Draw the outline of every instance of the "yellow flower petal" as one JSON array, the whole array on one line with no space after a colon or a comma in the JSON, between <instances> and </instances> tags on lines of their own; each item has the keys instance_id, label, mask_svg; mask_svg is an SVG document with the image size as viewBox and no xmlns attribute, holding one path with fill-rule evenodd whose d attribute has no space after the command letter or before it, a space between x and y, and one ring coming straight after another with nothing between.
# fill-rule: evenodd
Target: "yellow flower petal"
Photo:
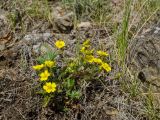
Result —
<instances>
[{"instance_id":1,"label":"yellow flower petal","mask_svg":"<svg viewBox=\"0 0 160 120\"><path fill-rule=\"evenodd\" d=\"M45 61L45 63L44 63L46 66L51 68L52 67L56 64L55 63L54 61Z\"/></svg>"},{"instance_id":2,"label":"yellow flower petal","mask_svg":"<svg viewBox=\"0 0 160 120\"><path fill-rule=\"evenodd\" d=\"M45 86L44 84L43 89L46 90L47 88L46 84Z\"/></svg>"},{"instance_id":3,"label":"yellow flower petal","mask_svg":"<svg viewBox=\"0 0 160 120\"><path fill-rule=\"evenodd\" d=\"M94 61L94 56L92 55L86 55L84 59L88 62L91 63L95 62Z\"/></svg>"},{"instance_id":4,"label":"yellow flower petal","mask_svg":"<svg viewBox=\"0 0 160 120\"><path fill-rule=\"evenodd\" d=\"M49 82L47 83L43 86L43 89L48 93L55 92L56 90L56 85L53 81L53 83Z\"/></svg>"},{"instance_id":5,"label":"yellow flower petal","mask_svg":"<svg viewBox=\"0 0 160 120\"><path fill-rule=\"evenodd\" d=\"M99 67L101 68L101 67L107 71L107 72L111 71L111 66L110 68L109 64L105 63L101 63L103 64Z\"/></svg>"},{"instance_id":6,"label":"yellow flower petal","mask_svg":"<svg viewBox=\"0 0 160 120\"><path fill-rule=\"evenodd\" d=\"M82 47L80 51L81 52L84 54L88 54L88 55L93 53L94 49L90 50L87 50L86 47Z\"/></svg>"},{"instance_id":7,"label":"yellow flower petal","mask_svg":"<svg viewBox=\"0 0 160 120\"><path fill-rule=\"evenodd\" d=\"M42 81L46 81L48 79L46 78L41 77L40 80Z\"/></svg>"},{"instance_id":8,"label":"yellow flower petal","mask_svg":"<svg viewBox=\"0 0 160 120\"><path fill-rule=\"evenodd\" d=\"M40 74L40 80L42 81L46 81L51 74L47 71L49 70L46 70Z\"/></svg>"},{"instance_id":9,"label":"yellow flower petal","mask_svg":"<svg viewBox=\"0 0 160 120\"><path fill-rule=\"evenodd\" d=\"M85 52L86 48L84 47L82 47L80 51L83 53Z\"/></svg>"},{"instance_id":10,"label":"yellow flower petal","mask_svg":"<svg viewBox=\"0 0 160 120\"><path fill-rule=\"evenodd\" d=\"M97 50L97 54L101 56L108 56L109 54L103 51L99 50L98 52Z\"/></svg>"},{"instance_id":11,"label":"yellow flower petal","mask_svg":"<svg viewBox=\"0 0 160 120\"><path fill-rule=\"evenodd\" d=\"M90 45L90 40L88 39L84 41L83 44L84 47L89 47Z\"/></svg>"},{"instance_id":12,"label":"yellow flower petal","mask_svg":"<svg viewBox=\"0 0 160 120\"><path fill-rule=\"evenodd\" d=\"M41 70L44 66L44 64L40 64L42 65L37 65L33 66L33 69L37 70Z\"/></svg>"},{"instance_id":13,"label":"yellow flower petal","mask_svg":"<svg viewBox=\"0 0 160 120\"><path fill-rule=\"evenodd\" d=\"M65 42L62 40L58 40L57 42L56 40L55 46L60 49L64 47L65 46Z\"/></svg>"},{"instance_id":14,"label":"yellow flower petal","mask_svg":"<svg viewBox=\"0 0 160 120\"><path fill-rule=\"evenodd\" d=\"M54 89L56 86L56 85L57 84L53 83L51 84Z\"/></svg>"},{"instance_id":15,"label":"yellow flower petal","mask_svg":"<svg viewBox=\"0 0 160 120\"><path fill-rule=\"evenodd\" d=\"M92 60L96 63L101 64L103 63L101 59L97 58L95 58Z\"/></svg>"}]
</instances>

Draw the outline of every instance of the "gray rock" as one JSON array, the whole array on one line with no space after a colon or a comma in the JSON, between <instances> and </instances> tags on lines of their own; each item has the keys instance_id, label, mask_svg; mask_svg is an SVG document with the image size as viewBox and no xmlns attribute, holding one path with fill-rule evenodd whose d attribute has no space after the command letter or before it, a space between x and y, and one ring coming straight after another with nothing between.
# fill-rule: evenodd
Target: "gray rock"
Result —
<instances>
[{"instance_id":1,"label":"gray rock","mask_svg":"<svg viewBox=\"0 0 160 120\"><path fill-rule=\"evenodd\" d=\"M6 50L5 49L5 45L3 44L1 45L0 46L0 51Z\"/></svg>"},{"instance_id":2,"label":"gray rock","mask_svg":"<svg viewBox=\"0 0 160 120\"><path fill-rule=\"evenodd\" d=\"M54 46L51 45L47 43L45 43L41 45L40 48L40 54L44 54L50 51L55 51L55 50Z\"/></svg>"},{"instance_id":3,"label":"gray rock","mask_svg":"<svg viewBox=\"0 0 160 120\"><path fill-rule=\"evenodd\" d=\"M138 76L137 76L143 83L147 83L149 85L155 86L153 87L157 89L153 89L156 91L160 88L160 31L158 27L158 26L152 28L144 34L143 33L143 37L140 36L133 40L131 40L128 50L129 52L127 61L128 63L128 65L133 74L138 74ZM149 87L144 84L145 87L148 88L150 88Z\"/></svg>"},{"instance_id":4,"label":"gray rock","mask_svg":"<svg viewBox=\"0 0 160 120\"><path fill-rule=\"evenodd\" d=\"M73 15L74 15L72 11L71 13L69 13L63 16L55 18L55 26L60 33L70 33L74 26L73 21Z\"/></svg>"},{"instance_id":5,"label":"gray rock","mask_svg":"<svg viewBox=\"0 0 160 120\"><path fill-rule=\"evenodd\" d=\"M0 9L0 37L6 35L8 32L8 20L6 16L7 16L7 14L4 10Z\"/></svg>"},{"instance_id":6,"label":"gray rock","mask_svg":"<svg viewBox=\"0 0 160 120\"><path fill-rule=\"evenodd\" d=\"M61 13L63 10L60 6L56 7L53 7L52 12L51 14L53 18L58 18L62 16Z\"/></svg>"},{"instance_id":7,"label":"gray rock","mask_svg":"<svg viewBox=\"0 0 160 120\"><path fill-rule=\"evenodd\" d=\"M73 26L73 20L74 16L73 12L69 12L61 7L59 6L61 5L54 5L52 9L52 11L51 15L53 19L53 31L57 33L70 33L73 28L74 24Z\"/></svg>"},{"instance_id":8,"label":"gray rock","mask_svg":"<svg viewBox=\"0 0 160 120\"><path fill-rule=\"evenodd\" d=\"M157 29L153 32L156 34L158 34L160 30L160 27L156 27L155 29Z\"/></svg>"},{"instance_id":9,"label":"gray rock","mask_svg":"<svg viewBox=\"0 0 160 120\"><path fill-rule=\"evenodd\" d=\"M23 41L24 41L31 44L37 44L39 42L46 41L52 37L52 34L50 33L40 33L42 34L38 33L40 34L33 33L31 34L25 35L23 39Z\"/></svg>"},{"instance_id":10,"label":"gray rock","mask_svg":"<svg viewBox=\"0 0 160 120\"><path fill-rule=\"evenodd\" d=\"M91 28L92 26L90 22L81 22L80 25L79 23L77 27L80 28Z\"/></svg>"},{"instance_id":11,"label":"gray rock","mask_svg":"<svg viewBox=\"0 0 160 120\"><path fill-rule=\"evenodd\" d=\"M37 43L39 44L33 45L33 52L37 54L41 53L40 52L40 49L41 43Z\"/></svg>"}]
</instances>

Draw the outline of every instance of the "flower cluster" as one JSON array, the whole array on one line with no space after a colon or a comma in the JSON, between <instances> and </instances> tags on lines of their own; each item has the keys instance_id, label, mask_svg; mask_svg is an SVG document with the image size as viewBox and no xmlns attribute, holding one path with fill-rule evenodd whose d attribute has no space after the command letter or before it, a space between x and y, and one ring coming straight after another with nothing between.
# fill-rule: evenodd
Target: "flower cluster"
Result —
<instances>
[{"instance_id":1,"label":"flower cluster","mask_svg":"<svg viewBox=\"0 0 160 120\"><path fill-rule=\"evenodd\" d=\"M55 65L55 61L46 60L44 63L44 64L37 65L33 66L33 69L37 70L39 73L40 81L47 81L51 75L51 72L50 74L49 69L53 68ZM48 93L57 91L56 90L56 85L53 81L52 83L50 82L46 82L43 86L43 89Z\"/></svg>"},{"instance_id":2,"label":"flower cluster","mask_svg":"<svg viewBox=\"0 0 160 120\"><path fill-rule=\"evenodd\" d=\"M83 53L84 57L84 60L88 62L89 63L94 63L98 64L100 69L102 68L108 72L111 71L111 68L108 63L107 63L102 60L103 58L108 56L108 53L107 53L103 51L99 50L95 52L93 52L96 50L92 49L89 48L91 48L90 44L90 40L86 40L82 45L81 50L79 50ZM94 56L94 53L96 53L96 55L97 57Z\"/></svg>"},{"instance_id":3,"label":"flower cluster","mask_svg":"<svg viewBox=\"0 0 160 120\"><path fill-rule=\"evenodd\" d=\"M106 62L106 58L109 54L105 52L100 50L97 51L91 48L90 41L91 40L86 40L82 45L80 51L81 55L77 55L77 56L73 58L69 58L65 57L64 51L65 43L63 40L59 40L55 42L55 45L57 49L57 50L50 53L51 52L46 53L45 55L40 57L38 61L40 64L33 66L33 69L37 71L39 78L40 82L40 86L42 90L43 91L40 91L44 97L44 105L45 107L53 96L56 101L56 97L62 99L62 101L68 101L71 106L73 102L81 97L81 86L83 81L81 80L89 81L98 79L99 75L96 79L92 77L100 74L99 73L103 70L107 71L107 72L111 71L111 69L110 65ZM58 98L57 101L55 102L58 102ZM64 105L65 107L65 102Z\"/></svg>"},{"instance_id":4,"label":"flower cluster","mask_svg":"<svg viewBox=\"0 0 160 120\"><path fill-rule=\"evenodd\" d=\"M44 83L43 85L43 89L48 93L55 92L56 90L56 83L54 82L44 82L45 81L49 80L49 77L52 75L51 70L54 66L55 67L56 62L55 61L47 60L42 64L33 66L33 70L34 69L39 72L40 81L43 81ZM65 46L65 42L63 40L59 40L55 42L55 46L59 49L61 49Z\"/></svg>"}]
</instances>

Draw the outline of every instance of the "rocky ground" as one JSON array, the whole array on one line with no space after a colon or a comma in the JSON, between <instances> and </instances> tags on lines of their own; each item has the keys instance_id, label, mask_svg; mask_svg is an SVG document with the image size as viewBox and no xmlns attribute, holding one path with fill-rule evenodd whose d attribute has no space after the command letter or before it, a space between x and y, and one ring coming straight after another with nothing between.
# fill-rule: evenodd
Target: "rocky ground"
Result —
<instances>
[{"instance_id":1,"label":"rocky ground","mask_svg":"<svg viewBox=\"0 0 160 120\"><path fill-rule=\"evenodd\" d=\"M134 99L127 99L131 97L120 88L120 81L123 79L128 79L128 74L126 78L122 78L118 81L114 76L120 71L116 60L113 59L113 69L109 76L104 83L98 82L94 84L85 85L84 90L85 98L78 103L72 110L65 113L55 111L54 105L51 104L48 108L41 108L41 96L35 94L35 88L37 84L35 73L32 68L35 62L36 57L44 53L49 49L54 49L54 42L59 39L64 39L69 50L65 53L69 56L74 56L74 46L78 43L77 38L81 42L87 38L90 38L95 46L100 43L105 47L104 49L108 51L111 56L114 52L115 44L114 37L110 35L111 31L110 28L100 27L87 20L79 23L75 27L74 20L74 13L68 9L67 10L56 1L51 2L53 11L51 13L53 18L50 18L49 22L43 19L34 19L27 15L22 9L20 5L16 9L11 7L12 1L6 0L6 2L0 2L1 6L0 7L0 120L54 120L90 120L88 119L97 120L148 120L143 111L145 108L141 96ZM141 81L138 87L144 91L144 94L147 94L148 86L152 86L154 95L160 100L160 26L160 22L155 22L154 24L148 25L148 27L142 30L138 36L129 42L127 62L126 63L131 73L135 75L133 79ZM157 117L160 112L160 101L156 101L156 107ZM15 13L14 23L11 23L9 17L10 13ZM130 81L125 80L129 84Z\"/></svg>"}]
</instances>

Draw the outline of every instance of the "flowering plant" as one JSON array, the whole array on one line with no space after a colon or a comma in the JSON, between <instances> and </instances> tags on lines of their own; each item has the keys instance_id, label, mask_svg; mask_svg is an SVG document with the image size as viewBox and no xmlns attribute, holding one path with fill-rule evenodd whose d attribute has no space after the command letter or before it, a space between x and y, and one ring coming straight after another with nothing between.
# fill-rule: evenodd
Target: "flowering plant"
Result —
<instances>
[{"instance_id":1,"label":"flowering plant","mask_svg":"<svg viewBox=\"0 0 160 120\"><path fill-rule=\"evenodd\" d=\"M95 80L95 76L99 76L98 75L101 71L107 72L111 71L111 66L107 63L105 58L109 55L105 52L100 50L96 51L93 49L91 49L90 41L88 40L87 40L82 44L80 48L79 53L76 57L71 59L69 58L64 57L63 53L65 45L65 42L61 40L57 41L56 41L55 45L57 49L57 51L52 51L47 53L43 56L40 56L37 60L39 64L32 67L36 70L39 77L40 83L40 87L41 91L38 93L41 93L44 97L44 106L47 106L50 101L56 102L56 104L58 100L58 104L55 105L62 105L62 109L72 105L76 101L80 99L83 94L81 91L81 86L83 83L83 81ZM60 100L58 99L57 101L57 98L61 98ZM57 56L62 56L60 57Z\"/></svg>"}]
</instances>

